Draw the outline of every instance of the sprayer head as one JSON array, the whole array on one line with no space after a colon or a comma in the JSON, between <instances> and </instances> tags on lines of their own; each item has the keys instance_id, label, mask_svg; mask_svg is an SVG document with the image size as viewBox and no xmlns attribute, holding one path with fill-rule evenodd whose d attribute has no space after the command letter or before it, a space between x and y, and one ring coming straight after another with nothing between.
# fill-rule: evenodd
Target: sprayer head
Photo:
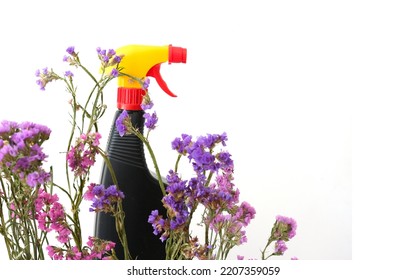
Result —
<instances>
[{"instance_id":1,"label":"sprayer head","mask_svg":"<svg viewBox=\"0 0 407 280\"><path fill-rule=\"evenodd\" d=\"M121 72L125 74L118 77L118 101L117 103L118 109L133 110L141 110L140 104L141 105L145 91L142 82L147 77L153 77L164 92L173 97L177 97L169 89L167 85L161 76L160 69L161 64L165 62L172 63L186 63L187 49L170 45L162 46L132 45L128 45L118 49L116 52L119 55L123 55L120 65L122 68ZM134 77L133 79L129 77Z\"/></svg>"}]
</instances>

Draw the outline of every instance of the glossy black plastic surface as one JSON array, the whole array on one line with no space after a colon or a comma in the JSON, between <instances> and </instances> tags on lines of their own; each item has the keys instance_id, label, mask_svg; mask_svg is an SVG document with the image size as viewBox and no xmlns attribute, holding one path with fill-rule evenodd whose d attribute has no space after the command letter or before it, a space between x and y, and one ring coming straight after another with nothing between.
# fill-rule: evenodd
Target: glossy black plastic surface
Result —
<instances>
[{"instance_id":1,"label":"glossy black plastic surface","mask_svg":"<svg viewBox=\"0 0 407 280\"><path fill-rule=\"evenodd\" d=\"M159 238L159 236L154 235L152 226L147 220L152 210L158 209L160 213L165 213L165 208L161 205L162 193L157 179L153 177L148 168L146 163L143 144L139 138L134 135L126 135L122 137L119 135L115 127L115 122L122 110L118 110L115 115L112 127L107 144L107 152L118 181L119 189L124 192L125 197L123 201L123 206L125 213L125 226L131 257L134 259L141 259L145 260L156 259L165 259L165 244ZM112 241L116 243L115 251L119 259L123 259L123 249L117 236L114 218L108 214L102 213L98 213L96 217L95 236L103 239ZM143 115L145 111L127 111L132 120L133 125L143 132L144 122ZM111 175L105 163L102 170L101 183L107 187L113 184Z\"/></svg>"}]
</instances>

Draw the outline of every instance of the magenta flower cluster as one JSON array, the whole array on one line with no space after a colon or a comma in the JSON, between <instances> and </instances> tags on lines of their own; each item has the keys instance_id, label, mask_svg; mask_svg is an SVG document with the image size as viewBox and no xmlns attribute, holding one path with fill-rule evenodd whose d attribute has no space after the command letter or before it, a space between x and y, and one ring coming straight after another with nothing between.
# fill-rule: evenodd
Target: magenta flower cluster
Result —
<instances>
[{"instance_id":1,"label":"magenta flower cluster","mask_svg":"<svg viewBox=\"0 0 407 280\"><path fill-rule=\"evenodd\" d=\"M101 135L100 133L91 132L87 134L82 134L77 140L75 146L72 146L68 152L66 157L69 166L74 173L75 176L80 177L88 174L89 170L94 164L96 160L96 156L99 152L99 147Z\"/></svg>"},{"instance_id":2,"label":"magenta flower cluster","mask_svg":"<svg viewBox=\"0 0 407 280\"><path fill-rule=\"evenodd\" d=\"M67 243L71 238L71 231L68 224L66 220L66 216L65 211L56 194L53 195L48 193L42 188L40 188L35 202L36 215L35 216L38 222L38 226L40 230L47 232L55 231L57 234L57 240L61 243Z\"/></svg>"},{"instance_id":3,"label":"magenta flower cluster","mask_svg":"<svg viewBox=\"0 0 407 280\"><path fill-rule=\"evenodd\" d=\"M114 248L116 244L114 242L103 240L93 237L88 237L88 240L85 246L80 250L77 246L69 247L65 249L58 247L49 245L47 248L48 254L52 260L106 260L111 259L108 253Z\"/></svg>"},{"instance_id":4,"label":"magenta flower cluster","mask_svg":"<svg viewBox=\"0 0 407 280\"><path fill-rule=\"evenodd\" d=\"M274 237L278 239L287 239L285 240L292 239L296 234L297 225L296 221L292 218L279 215L277 216L276 217L276 230L274 233Z\"/></svg>"},{"instance_id":5,"label":"magenta flower cluster","mask_svg":"<svg viewBox=\"0 0 407 280\"><path fill-rule=\"evenodd\" d=\"M277 241L275 243L274 255L283 255L283 254L287 249L286 242L293 238L296 234L297 225L296 221L292 218L279 215L276 217L276 221L274 226L272 230L270 238Z\"/></svg>"},{"instance_id":6,"label":"magenta flower cluster","mask_svg":"<svg viewBox=\"0 0 407 280\"><path fill-rule=\"evenodd\" d=\"M50 180L50 174L42 169L42 165L47 156L43 152L41 145L43 142L49 138L51 131L48 127L30 122L25 122L19 123L7 121L2 121L0 124L0 168L11 172L18 175L19 179L24 182L29 186L33 188L37 186L45 183Z\"/></svg>"}]
</instances>

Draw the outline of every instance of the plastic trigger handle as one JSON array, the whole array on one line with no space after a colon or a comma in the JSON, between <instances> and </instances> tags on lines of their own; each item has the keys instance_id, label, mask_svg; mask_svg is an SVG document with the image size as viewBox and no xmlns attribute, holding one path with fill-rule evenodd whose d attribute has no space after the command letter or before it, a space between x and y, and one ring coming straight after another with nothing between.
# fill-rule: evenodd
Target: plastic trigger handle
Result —
<instances>
[{"instance_id":1,"label":"plastic trigger handle","mask_svg":"<svg viewBox=\"0 0 407 280\"><path fill-rule=\"evenodd\" d=\"M160 72L160 68L161 64L157 64L154 66L148 71L147 76L154 77L161 88L161 89L169 95L173 97L178 97L170 91L166 83L161 76Z\"/></svg>"}]
</instances>

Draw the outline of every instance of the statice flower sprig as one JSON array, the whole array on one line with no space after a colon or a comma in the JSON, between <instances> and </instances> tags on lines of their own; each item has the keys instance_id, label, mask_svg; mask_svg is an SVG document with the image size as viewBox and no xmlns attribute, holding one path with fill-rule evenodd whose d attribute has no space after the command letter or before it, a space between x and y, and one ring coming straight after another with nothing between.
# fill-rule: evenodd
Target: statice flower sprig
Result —
<instances>
[{"instance_id":1,"label":"statice flower sprig","mask_svg":"<svg viewBox=\"0 0 407 280\"><path fill-rule=\"evenodd\" d=\"M172 141L172 148L178 152L175 168L169 172L166 178L167 186L163 190L163 204L166 209L166 213L159 213L157 209L152 211L148 219L153 231L161 240L166 242L166 259L226 259L232 248L247 242L247 238L245 228L255 216L256 210L247 202L239 203L239 190L234 186L233 179L234 164L230 154L225 150L227 139L227 133L221 134L209 134L201 136L194 140L191 135L184 134ZM158 165L148 138L132 125L128 112L124 110L116 121L116 128L121 136L128 134L133 134L140 138L148 149L153 160L156 173L161 174ZM156 115L148 112L154 107L148 93L141 108L145 111L145 126L149 132L155 129L158 119ZM191 236L191 221L199 208L203 212L201 222L204 228L204 235L201 242L197 236ZM186 157L190 163L196 175L188 180L183 180L178 172L178 165L181 157ZM161 176L157 176L161 186L163 186ZM218 151L217 147L221 147Z\"/></svg>"},{"instance_id":2,"label":"statice flower sprig","mask_svg":"<svg viewBox=\"0 0 407 280\"><path fill-rule=\"evenodd\" d=\"M51 131L48 127L41 125L29 122L18 123L10 121L2 121L0 124L0 233L3 237L7 250L10 259L42 259L44 256L43 249L40 245L46 241L46 233L37 229L39 224L37 214L35 210L36 198L40 192L40 190L52 181L52 175L50 171L46 171L42 166L48 156L43 151L42 144L49 139Z\"/></svg>"},{"instance_id":3,"label":"statice flower sprig","mask_svg":"<svg viewBox=\"0 0 407 280\"><path fill-rule=\"evenodd\" d=\"M271 231L270 236L265 247L262 251L262 259L265 260L272 256L276 256L283 255L287 248L286 243L293 238L296 234L297 226L297 222L292 218L284 216L278 215ZM274 242L274 249L271 253L267 251L268 247Z\"/></svg>"},{"instance_id":4,"label":"statice flower sprig","mask_svg":"<svg viewBox=\"0 0 407 280\"><path fill-rule=\"evenodd\" d=\"M133 134L137 136L143 143L147 149L149 153L152 160L159 184L162 194L165 195L166 193L164 183L162 179L161 174L155 154L149 140L149 133L156 128L156 126L158 119L156 112L150 114L149 112L153 107L153 103L150 98L148 91L149 82L143 81L145 82L140 81L144 86L145 94L143 97L143 102L141 105L142 109L146 112L142 115L145 119L145 126L148 130L146 136L136 127L134 127L131 121L131 118L126 110L123 110L119 116L116 120L115 125L118 132L121 137L127 134Z\"/></svg>"},{"instance_id":5,"label":"statice flower sprig","mask_svg":"<svg viewBox=\"0 0 407 280\"><path fill-rule=\"evenodd\" d=\"M100 64L100 71L99 75L92 74L82 63L78 53L73 46L67 48L63 61L74 69L66 71L64 75L52 75L65 83L66 91L71 95L71 99L69 103L71 107L71 130L68 142L66 156L66 174L68 189L59 188L67 194L71 203L73 226L73 230L76 247L81 251L83 247L81 236L81 229L79 215L80 207L85 194L90 176L91 169L99 156L104 160L112 175L115 185L115 189L119 187L109 160L105 152L100 147L101 134L99 133L98 122L105 113L107 106L104 102L104 90L108 83L117 77L121 69L120 63L123 56L118 56L113 49L108 49L96 48L96 54ZM127 244L127 237L124 228L124 214L122 210L122 196L118 200L104 200L105 207L111 207L115 211L110 211L117 221L116 225L119 237L124 249L124 254L126 259L131 259ZM92 85L89 89L89 93L84 100L79 97L73 71L81 70L90 80Z\"/></svg>"},{"instance_id":6,"label":"statice flower sprig","mask_svg":"<svg viewBox=\"0 0 407 280\"><path fill-rule=\"evenodd\" d=\"M123 110L116 122L116 128L120 136L134 134L142 141L151 156L163 198L164 214L153 208L148 218L152 232L166 245L166 259L190 260L195 259L227 259L231 250L247 242L246 229L257 214L251 203L240 201L240 192L234 182L234 163L231 155L226 149L228 138L226 133L205 135L194 137L185 133L170 143L177 155L174 168L169 170L165 181L162 177L149 137L150 133L156 129L159 120L148 90L149 78L140 79L121 72L120 62L124 58L111 49L96 48L96 54L101 69L95 76L83 64L74 46L69 46L62 60L70 68L59 74L51 68L45 67L35 73L40 90L45 90L52 81L62 81L69 95L70 119L71 126L65 152L65 163L66 183L58 184L53 180L53 167L48 171L42 167L48 156L43 152L42 144L49 139L51 131L48 127L28 122L19 123L8 121L0 122L0 230L10 259L44 259L44 248L52 260L76 260L117 259L115 252L116 243L90 236L84 241L80 216L82 201L90 201L89 211L107 213L115 218L116 231L124 251L124 259L130 259L122 203L126 194L121 191L113 169L105 151L100 148L101 136L98 125L107 108L104 102L104 90L108 83L117 77L123 75L138 83L146 91L141 106L144 113L146 135L132 125L129 112ZM282 256L287 249L287 242L296 235L297 224L294 219L283 216L277 216L265 248L261 252L261 257L264 261L272 256ZM113 185L106 186L91 182L91 171L99 157L104 161L112 177ZM81 72L90 80L89 94L84 95L77 91L76 78ZM183 178L179 166L181 158L188 162L193 174L190 178ZM203 230L197 236L191 227L198 216L199 225ZM59 194L66 195L68 206L62 204Z\"/></svg>"},{"instance_id":7,"label":"statice flower sprig","mask_svg":"<svg viewBox=\"0 0 407 280\"><path fill-rule=\"evenodd\" d=\"M226 133L218 134L209 134L200 136L195 139L191 135L183 134L172 141L172 149L178 153L174 169L167 174L165 190L158 165L151 144L148 139L149 132L155 129L158 119L155 112L151 114L149 111L153 108L153 104L147 91L142 106L144 111L145 127L149 130L146 136L133 126L128 112L124 110L116 121L116 128L120 136L128 134L135 134L146 146L151 156L163 196L162 201L167 213L161 213L157 210L153 210L147 220L152 226L152 231L166 246L166 259L172 260L199 259L214 259L221 260L226 259L233 248L247 242L246 228L255 217L257 211L246 201L240 202L239 197L240 192L234 183L234 164L231 154L225 149L228 138ZM290 220L292 226L289 232L282 230L287 221L279 216L274 228L279 227L272 232L271 242L275 241L275 252L271 255L282 255L287 248L284 242L295 235L296 224L294 220ZM183 179L179 172L179 163L183 156L187 159L196 175L191 178ZM200 223L204 230L203 237L192 236L191 223L194 216L200 215L201 219ZM276 232L283 235L279 237L276 236ZM266 258L264 249L262 257Z\"/></svg>"},{"instance_id":8,"label":"statice flower sprig","mask_svg":"<svg viewBox=\"0 0 407 280\"><path fill-rule=\"evenodd\" d=\"M221 134L209 134L201 136L194 141L192 136L184 134L173 141L172 146L179 154L176 164L175 171L178 167L179 157L185 156L189 161L196 175L188 180L182 180L179 174L171 169L167 178L168 184L163 201L164 205L167 210L167 219L153 210L149 220L153 227L154 233L161 236L161 240L166 240L167 258L172 259L189 259L193 258L204 259L226 259L231 249L247 242L247 238L245 228L255 216L256 210L247 202L239 202L239 189L235 188L233 181L234 164L229 152L225 151L227 136L225 132ZM204 228L204 233L201 242L197 236L192 237L190 227L193 216L200 207L202 213L201 223ZM217 148L220 144L222 148L218 152ZM193 239L194 246L190 246Z\"/></svg>"},{"instance_id":9,"label":"statice flower sprig","mask_svg":"<svg viewBox=\"0 0 407 280\"><path fill-rule=\"evenodd\" d=\"M42 169L42 163L46 157L42 150L41 144L48 139L50 132L48 128L38 125L27 123L2 122L0 128L0 178L1 182L0 201L0 232L4 237L10 258L27 259L44 259L43 246L47 245L48 255L54 259L76 259L115 258L114 248L115 244L90 236L87 245L83 244L81 221L79 216L82 200L90 198L91 189L85 186L95 186L94 182L89 185L91 169L99 156L104 160L112 175L115 185L106 188L99 186L94 187L91 210L109 212L115 217L118 235L123 246L125 258L130 259L124 227L124 214L122 208L123 193L119 190L116 178L106 154L100 147L101 135L98 130L98 122L104 114L107 107L104 103L103 93L107 84L119 75L122 56L118 56L113 49L95 49L100 65L100 73L94 76L82 63L78 53L72 45L66 49L66 54L62 59L70 68L59 74L52 69L47 67L36 71L37 83L42 91L52 82L61 80L70 96L69 104L71 109L71 128L67 143L65 168L66 172L66 184L58 184L53 181L51 172L47 172ZM78 94L75 78L79 71L83 73L91 80L89 94L85 95ZM67 196L70 205L66 207L62 205L55 191L59 191ZM56 244L49 244L46 235L55 231ZM16 237L12 236L17 232L23 232ZM32 248L25 245L31 244Z\"/></svg>"}]
</instances>

